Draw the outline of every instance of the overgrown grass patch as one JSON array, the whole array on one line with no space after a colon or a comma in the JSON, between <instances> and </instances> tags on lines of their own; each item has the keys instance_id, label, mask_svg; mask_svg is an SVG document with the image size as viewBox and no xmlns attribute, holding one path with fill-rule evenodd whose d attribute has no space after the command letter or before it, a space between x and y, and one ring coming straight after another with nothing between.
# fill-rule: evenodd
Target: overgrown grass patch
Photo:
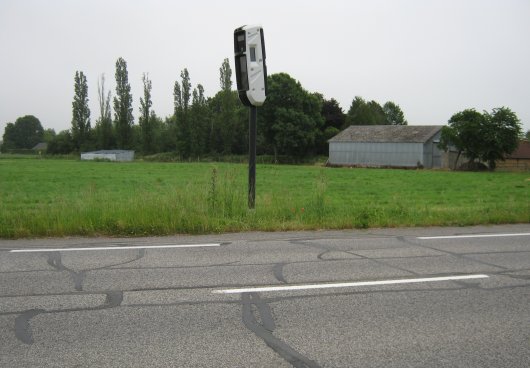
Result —
<instances>
[{"instance_id":1,"label":"overgrown grass patch","mask_svg":"<svg viewBox=\"0 0 530 368\"><path fill-rule=\"evenodd\" d=\"M256 210L247 210L247 166L243 164L205 163L164 163L142 162L124 163L25 159L0 159L0 237L7 238L80 235L109 235L132 236L188 233L192 234L260 230L332 229L411 226L492 224L530 222L530 173L476 173L412 170L342 169L304 166L258 165Z\"/></svg>"}]
</instances>

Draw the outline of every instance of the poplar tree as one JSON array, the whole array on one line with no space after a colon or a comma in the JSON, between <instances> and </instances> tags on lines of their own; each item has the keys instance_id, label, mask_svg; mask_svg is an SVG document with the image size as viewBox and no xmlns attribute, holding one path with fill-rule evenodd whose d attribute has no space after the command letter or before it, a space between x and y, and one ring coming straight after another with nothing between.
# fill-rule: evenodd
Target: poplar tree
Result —
<instances>
[{"instance_id":1,"label":"poplar tree","mask_svg":"<svg viewBox=\"0 0 530 368\"><path fill-rule=\"evenodd\" d=\"M99 148L108 149L112 148L113 142L112 125L111 108L110 103L111 97L111 93L109 90L106 94L105 87L105 77L103 73L98 81L98 99L100 111L100 115L97 121L96 127L96 131L98 143Z\"/></svg>"},{"instance_id":2,"label":"poplar tree","mask_svg":"<svg viewBox=\"0 0 530 368\"><path fill-rule=\"evenodd\" d=\"M225 58L219 70L220 72L220 112L218 122L221 126L220 126L222 134L223 148L224 153L231 153L233 150L233 146L236 139L234 132L236 129L236 102L232 93L232 79L231 81L232 72L228 59L229 58Z\"/></svg>"},{"instance_id":3,"label":"poplar tree","mask_svg":"<svg viewBox=\"0 0 530 368\"><path fill-rule=\"evenodd\" d=\"M209 110L204 93L204 87L199 83L196 88L194 88L192 95L192 102L189 113L189 118L191 138L191 155L198 155L208 153L209 149L210 127L210 117Z\"/></svg>"},{"instance_id":4,"label":"poplar tree","mask_svg":"<svg viewBox=\"0 0 530 368\"><path fill-rule=\"evenodd\" d=\"M128 80L127 63L121 56L116 62L116 70L115 74L116 82L116 97L114 97L114 107L115 125L117 137L117 144L119 148L124 149L132 148L132 125L134 124L134 120L132 112L132 99L131 88Z\"/></svg>"},{"instance_id":5,"label":"poplar tree","mask_svg":"<svg viewBox=\"0 0 530 368\"><path fill-rule=\"evenodd\" d=\"M191 152L191 129L188 114L189 116L189 106L191 94L191 84L188 70L185 67L181 72L181 84L177 81L175 82L174 89L174 106L176 125L176 132L177 150L185 158L189 157Z\"/></svg>"},{"instance_id":6,"label":"poplar tree","mask_svg":"<svg viewBox=\"0 0 530 368\"><path fill-rule=\"evenodd\" d=\"M74 82L74 99L72 103L72 132L75 149L79 151L88 138L90 131L90 111L88 105L88 89L86 77L82 71L76 71Z\"/></svg>"},{"instance_id":7,"label":"poplar tree","mask_svg":"<svg viewBox=\"0 0 530 368\"><path fill-rule=\"evenodd\" d=\"M152 98L151 99L152 82L149 78L148 74L144 73L142 78L143 84L143 97L140 98L140 116L139 121L141 132L142 146L144 153L153 153L154 143L154 130L152 118L151 114Z\"/></svg>"}]
</instances>

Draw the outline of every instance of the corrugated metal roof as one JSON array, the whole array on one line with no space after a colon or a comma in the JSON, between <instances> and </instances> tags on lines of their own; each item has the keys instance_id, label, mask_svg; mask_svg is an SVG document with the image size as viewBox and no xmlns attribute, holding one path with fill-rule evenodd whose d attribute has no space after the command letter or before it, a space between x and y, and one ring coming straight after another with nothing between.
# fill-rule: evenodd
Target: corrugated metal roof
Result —
<instances>
[{"instance_id":1,"label":"corrugated metal roof","mask_svg":"<svg viewBox=\"0 0 530 368\"><path fill-rule=\"evenodd\" d=\"M417 126L409 125L405 126L391 125L368 125L364 126L356 125L352 125L329 140L328 142L353 142L376 143L425 143L443 127L442 125L430 126Z\"/></svg>"},{"instance_id":2,"label":"corrugated metal roof","mask_svg":"<svg viewBox=\"0 0 530 368\"><path fill-rule=\"evenodd\" d=\"M42 143L39 143L32 148L32 150L46 150L48 144L44 142L40 142Z\"/></svg>"}]
</instances>

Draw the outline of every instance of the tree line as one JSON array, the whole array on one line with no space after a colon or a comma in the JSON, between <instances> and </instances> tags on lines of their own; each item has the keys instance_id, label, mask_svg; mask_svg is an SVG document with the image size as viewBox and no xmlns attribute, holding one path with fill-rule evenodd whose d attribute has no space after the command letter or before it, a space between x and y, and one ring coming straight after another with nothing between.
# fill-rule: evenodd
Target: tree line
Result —
<instances>
[{"instance_id":1,"label":"tree line","mask_svg":"<svg viewBox=\"0 0 530 368\"><path fill-rule=\"evenodd\" d=\"M48 143L47 154L64 154L103 149L132 149L144 155L151 155L164 152L174 152L184 159L210 155L240 155L248 152L248 111L239 101L237 92L233 90L232 72L228 59L224 60L219 69L219 91L212 97L206 97L204 88L200 83L193 87L189 71L184 67L175 83L173 91L174 113L164 118L157 115L154 109L151 94L153 85L147 72L142 75L143 89L138 109L138 124L135 124L132 93L128 78L127 63L123 58L118 58L115 65L116 88L114 98L105 87L105 75L100 76L97 84L99 109L94 126L91 122L91 112L88 106L88 81L82 70L75 73L71 128L57 133L49 129L45 131L35 117L21 117L14 123L7 123L2 149L32 148L36 143L44 140ZM349 125L390 124L408 124L399 105L389 101L382 106L375 101L366 101L357 95L346 114L335 99L327 99L320 93L308 92L300 83L285 72L268 76L267 100L258 113L258 126L257 149L259 154L299 157L327 154L327 140ZM16 136L31 136L19 131L28 119L40 126L32 138L21 142Z\"/></svg>"}]
</instances>

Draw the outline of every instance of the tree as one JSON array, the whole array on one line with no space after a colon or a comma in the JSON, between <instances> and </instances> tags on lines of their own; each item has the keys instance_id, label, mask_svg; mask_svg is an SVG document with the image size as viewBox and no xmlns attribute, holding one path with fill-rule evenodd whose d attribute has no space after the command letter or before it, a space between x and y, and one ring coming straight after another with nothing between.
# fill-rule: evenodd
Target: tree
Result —
<instances>
[{"instance_id":1,"label":"tree","mask_svg":"<svg viewBox=\"0 0 530 368\"><path fill-rule=\"evenodd\" d=\"M448 126L444 126L442 129L439 147L447 151L450 146L454 146L458 152L455 166L459 158L462 153L472 162L480 157L481 151L484 143L481 139L480 133L484 123L484 119L483 115L473 109L467 109L453 115L448 122Z\"/></svg>"},{"instance_id":2,"label":"tree","mask_svg":"<svg viewBox=\"0 0 530 368\"><path fill-rule=\"evenodd\" d=\"M66 154L70 153L75 150L75 147L72 135L69 130L65 130L58 133L48 144L47 153L52 154Z\"/></svg>"},{"instance_id":3,"label":"tree","mask_svg":"<svg viewBox=\"0 0 530 368\"><path fill-rule=\"evenodd\" d=\"M144 153L154 153L154 130L153 123L151 120L151 113L155 113L150 110L152 103L151 95L152 85L152 81L149 79L148 74L144 73L142 78L143 84L143 88L144 96L140 98L140 114L139 123L141 130L141 134L142 148Z\"/></svg>"},{"instance_id":4,"label":"tree","mask_svg":"<svg viewBox=\"0 0 530 368\"><path fill-rule=\"evenodd\" d=\"M504 161L506 155L511 153L517 149L522 130L518 118L515 113L508 108L503 107L493 109L492 113L484 112L484 125L482 132L484 144L480 157L483 161L488 162L489 170L494 170L496 166L496 161L500 160Z\"/></svg>"},{"instance_id":5,"label":"tree","mask_svg":"<svg viewBox=\"0 0 530 368\"><path fill-rule=\"evenodd\" d=\"M323 99L322 104L322 108L321 113L324 120L324 128L333 127L339 130L345 128L346 120L346 116L343 110L335 99L331 98L330 100Z\"/></svg>"},{"instance_id":6,"label":"tree","mask_svg":"<svg viewBox=\"0 0 530 368\"><path fill-rule=\"evenodd\" d=\"M158 150L162 152L174 152L177 150L176 143L176 119L174 114L171 115L164 118L164 120L158 119L157 122L160 122L159 128L157 130L157 138L156 142Z\"/></svg>"},{"instance_id":7,"label":"tree","mask_svg":"<svg viewBox=\"0 0 530 368\"><path fill-rule=\"evenodd\" d=\"M190 156L191 152L191 144L190 140L191 136L191 129L188 118L189 106L191 94L191 84L188 70L185 67L181 72L181 84L177 81L175 82L174 91L174 113L176 121L176 133L177 149L182 156L186 158Z\"/></svg>"},{"instance_id":8,"label":"tree","mask_svg":"<svg viewBox=\"0 0 530 368\"><path fill-rule=\"evenodd\" d=\"M72 119L71 123L72 127L72 133L75 149L80 150L87 140L89 136L91 126L90 123L90 110L88 106L88 86L86 77L82 71L76 71L74 82L74 99L72 103Z\"/></svg>"},{"instance_id":9,"label":"tree","mask_svg":"<svg viewBox=\"0 0 530 368\"><path fill-rule=\"evenodd\" d=\"M361 96L356 96L353 101L347 114L346 121L348 125L387 125L388 123L383 108L376 101L372 101L366 102Z\"/></svg>"},{"instance_id":10,"label":"tree","mask_svg":"<svg viewBox=\"0 0 530 368\"><path fill-rule=\"evenodd\" d=\"M409 125L405 118L403 112L399 106L392 101L388 101L383 105L383 109L387 123L391 125Z\"/></svg>"},{"instance_id":11,"label":"tree","mask_svg":"<svg viewBox=\"0 0 530 368\"><path fill-rule=\"evenodd\" d=\"M6 125L3 136L3 141L1 147L1 152L5 152L8 150L17 148L16 147L15 139L16 141L17 137L17 135L14 123L8 122Z\"/></svg>"},{"instance_id":12,"label":"tree","mask_svg":"<svg viewBox=\"0 0 530 368\"><path fill-rule=\"evenodd\" d=\"M222 134L223 148L224 153L231 153L232 141L234 137L233 132L235 109L235 105L231 95L232 89L232 82L231 78L232 72L227 57L223 62L219 70L220 72L220 86L221 88L219 98L220 96L220 109L217 123L220 125Z\"/></svg>"},{"instance_id":13,"label":"tree","mask_svg":"<svg viewBox=\"0 0 530 368\"><path fill-rule=\"evenodd\" d=\"M210 119L208 106L204 94L204 87L199 83L196 88L194 88L192 95L192 103L190 109L188 118L190 129L190 139L192 143L190 150L190 154L198 156L199 155L207 153L209 151L210 131Z\"/></svg>"},{"instance_id":14,"label":"tree","mask_svg":"<svg viewBox=\"0 0 530 368\"><path fill-rule=\"evenodd\" d=\"M528 130L525 135L526 139L530 140L530 130Z\"/></svg>"},{"instance_id":15,"label":"tree","mask_svg":"<svg viewBox=\"0 0 530 368\"><path fill-rule=\"evenodd\" d=\"M263 143L267 146L262 148L268 151L272 150L275 155L280 154L301 157L314 153L316 140L320 126L324 124L321 114L321 104L319 98L303 89L300 83L285 73L280 73L268 76L268 90L267 99L258 116L258 133L263 135Z\"/></svg>"},{"instance_id":16,"label":"tree","mask_svg":"<svg viewBox=\"0 0 530 368\"><path fill-rule=\"evenodd\" d=\"M521 134L521 129L517 115L508 108L503 107L494 109L491 114L487 112L481 114L473 109L467 109L461 112L454 114L449 121L447 126L443 128L441 137L439 147L446 150L452 145L458 150L458 154L456 162L462 153L469 158L471 163L478 159L488 163L490 170L494 170L496 165L496 160L504 160L505 156L514 151L517 147L519 138Z\"/></svg>"},{"instance_id":17,"label":"tree","mask_svg":"<svg viewBox=\"0 0 530 368\"><path fill-rule=\"evenodd\" d=\"M106 93L105 88L105 77L103 73L98 81L98 98L100 113L100 115L96 122L96 129L97 147L104 149L111 149L114 145L114 141L112 124L110 100L111 100L111 92Z\"/></svg>"},{"instance_id":18,"label":"tree","mask_svg":"<svg viewBox=\"0 0 530 368\"><path fill-rule=\"evenodd\" d=\"M237 141L243 133L237 123L236 108L238 100L232 90L232 82L231 78L232 74L228 59L225 58L220 69L220 85L221 89L219 93L219 97L220 101L218 118L216 122L220 128L223 145L223 153L229 153L233 152ZM238 130L240 134L233 134ZM246 131L245 126L242 131Z\"/></svg>"},{"instance_id":19,"label":"tree","mask_svg":"<svg viewBox=\"0 0 530 368\"><path fill-rule=\"evenodd\" d=\"M322 124L320 125L317 133L315 145L316 149L316 153L323 155L328 153L328 140L340 132L345 126L345 120L346 116L343 110L335 99L326 100L322 94L318 93L312 93L319 101L322 107L321 110L321 115L323 119Z\"/></svg>"},{"instance_id":20,"label":"tree","mask_svg":"<svg viewBox=\"0 0 530 368\"><path fill-rule=\"evenodd\" d=\"M8 149L30 149L43 140L44 130L39 120L34 115L25 115L27 116L20 117L13 123L7 123L4 131L2 148L4 151Z\"/></svg>"},{"instance_id":21,"label":"tree","mask_svg":"<svg viewBox=\"0 0 530 368\"><path fill-rule=\"evenodd\" d=\"M220 83L221 91L231 91L232 89L232 81L231 79L232 75L232 71L229 63L229 59L225 58L219 70L220 72Z\"/></svg>"},{"instance_id":22,"label":"tree","mask_svg":"<svg viewBox=\"0 0 530 368\"><path fill-rule=\"evenodd\" d=\"M116 70L115 74L116 82L116 97L114 97L114 104L115 122L117 138L117 143L118 147L124 149L132 147L132 125L134 124L134 120L132 112L132 101L131 88L128 80L127 63L121 56L116 63Z\"/></svg>"},{"instance_id":23,"label":"tree","mask_svg":"<svg viewBox=\"0 0 530 368\"><path fill-rule=\"evenodd\" d=\"M47 129L45 129L43 133L43 137L42 140L47 143L48 143L55 138L56 134L55 130L51 128Z\"/></svg>"}]
</instances>

